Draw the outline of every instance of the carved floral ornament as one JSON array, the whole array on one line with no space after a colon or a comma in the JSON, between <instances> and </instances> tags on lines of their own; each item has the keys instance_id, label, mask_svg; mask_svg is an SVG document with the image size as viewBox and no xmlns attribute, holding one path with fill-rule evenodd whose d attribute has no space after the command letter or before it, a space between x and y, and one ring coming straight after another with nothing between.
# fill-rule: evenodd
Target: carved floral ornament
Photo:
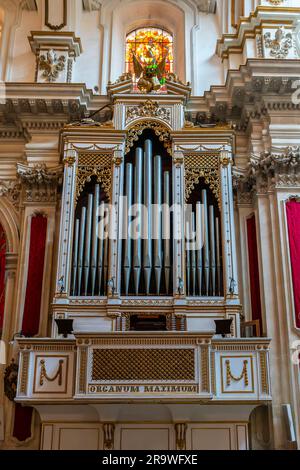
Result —
<instances>
[{"instance_id":1,"label":"carved floral ornament","mask_svg":"<svg viewBox=\"0 0 300 470\"><path fill-rule=\"evenodd\" d=\"M271 37L271 32L264 33L264 40L265 48L270 50L270 56L277 59L283 59L288 56L289 52L293 45L293 40L292 33L285 32L284 26L279 27L275 33L274 38Z\"/></svg>"},{"instance_id":2,"label":"carved floral ornament","mask_svg":"<svg viewBox=\"0 0 300 470\"><path fill-rule=\"evenodd\" d=\"M160 107L157 101L148 100L144 103L141 103L135 106L131 106L127 108L126 117L126 123L132 122L132 120L144 117L152 117L160 119L169 123L171 122L171 109L166 107Z\"/></svg>"},{"instance_id":3,"label":"carved floral ornament","mask_svg":"<svg viewBox=\"0 0 300 470\"><path fill-rule=\"evenodd\" d=\"M49 82L55 82L58 78L60 73L65 70L66 66L66 58L64 55L58 56L56 52L52 49L50 49L45 56L43 53L38 60L39 69L43 72L41 76Z\"/></svg>"},{"instance_id":4,"label":"carved floral ornament","mask_svg":"<svg viewBox=\"0 0 300 470\"><path fill-rule=\"evenodd\" d=\"M111 199L112 179L112 163L119 164L119 157L114 158L110 152L104 153L96 153L92 152L90 153L84 153L80 154L78 160L77 177L76 200L77 201L87 182L90 182L92 177L95 176L100 184L106 195L109 200Z\"/></svg>"},{"instance_id":5,"label":"carved floral ornament","mask_svg":"<svg viewBox=\"0 0 300 470\"><path fill-rule=\"evenodd\" d=\"M195 187L199 182L202 177L205 182L210 188L220 204L221 202L221 193L220 170L220 159L218 154L210 154L192 154L184 156L185 178L185 201L187 202Z\"/></svg>"}]
</instances>

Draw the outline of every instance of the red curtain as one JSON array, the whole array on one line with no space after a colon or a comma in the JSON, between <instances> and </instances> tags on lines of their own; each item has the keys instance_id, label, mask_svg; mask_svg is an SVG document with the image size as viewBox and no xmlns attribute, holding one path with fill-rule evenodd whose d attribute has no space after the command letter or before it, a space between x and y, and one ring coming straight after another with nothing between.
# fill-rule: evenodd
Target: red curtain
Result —
<instances>
[{"instance_id":1,"label":"red curtain","mask_svg":"<svg viewBox=\"0 0 300 470\"><path fill-rule=\"evenodd\" d=\"M0 337L1 339L1 334L3 327L4 318L5 286L5 278L6 256L6 239L4 230L0 223Z\"/></svg>"},{"instance_id":2,"label":"red curtain","mask_svg":"<svg viewBox=\"0 0 300 470\"><path fill-rule=\"evenodd\" d=\"M27 280L27 284L25 302L23 317L22 330L23 334L28 337L37 335L39 331L41 305L43 278L45 252L47 225L47 218L41 215L32 217L31 224L29 260Z\"/></svg>"},{"instance_id":3,"label":"red curtain","mask_svg":"<svg viewBox=\"0 0 300 470\"><path fill-rule=\"evenodd\" d=\"M300 329L300 203L294 200L287 203L286 206L287 219L289 236L289 241L290 255L291 265L293 284L296 326Z\"/></svg>"},{"instance_id":4,"label":"red curtain","mask_svg":"<svg viewBox=\"0 0 300 470\"><path fill-rule=\"evenodd\" d=\"M252 320L259 320L261 329L262 332L262 313L261 308L260 285L258 256L258 255L255 214L254 215L247 220L247 227L248 249L249 268L250 278L251 305L252 307Z\"/></svg>"},{"instance_id":5,"label":"red curtain","mask_svg":"<svg viewBox=\"0 0 300 470\"><path fill-rule=\"evenodd\" d=\"M17 439L22 442L30 438L31 436L31 430L32 420L33 408L29 407L22 407L19 403L15 403L15 416L14 421L13 436Z\"/></svg>"},{"instance_id":6,"label":"red curtain","mask_svg":"<svg viewBox=\"0 0 300 470\"><path fill-rule=\"evenodd\" d=\"M43 278L45 254L47 226L47 218L41 215L31 217L29 258L25 302L22 326L22 331L25 336L34 336L38 334L39 330L42 293ZM18 402L15 406L15 411L13 436L20 441L24 441L31 437L31 429L33 409L30 407L22 407Z\"/></svg>"}]
</instances>

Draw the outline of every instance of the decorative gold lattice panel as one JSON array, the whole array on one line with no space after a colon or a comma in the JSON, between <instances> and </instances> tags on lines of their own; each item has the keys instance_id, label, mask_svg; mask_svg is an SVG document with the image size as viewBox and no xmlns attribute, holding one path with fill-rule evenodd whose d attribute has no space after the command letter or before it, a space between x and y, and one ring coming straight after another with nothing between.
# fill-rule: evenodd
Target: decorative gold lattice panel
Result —
<instances>
[{"instance_id":1,"label":"decorative gold lattice panel","mask_svg":"<svg viewBox=\"0 0 300 470\"><path fill-rule=\"evenodd\" d=\"M219 155L215 154L191 154L189 155L185 155L184 159L185 173L185 198L186 202L187 202L192 192L197 184L198 184L201 177L204 178L205 182L210 188L217 199L220 203L220 166Z\"/></svg>"},{"instance_id":2,"label":"decorative gold lattice panel","mask_svg":"<svg viewBox=\"0 0 300 470\"><path fill-rule=\"evenodd\" d=\"M126 381L130 380L143 381L195 381L195 361L193 349L94 349L93 354L92 381Z\"/></svg>"},{"instance_id":3,"label":"decorative gold lattice panel","mask_svg":"<svg viewBox=\"0 0 300 470\"><path fill-rule=\"evenodd\" d=\"M89 153L84 153L79 155L77 173L76 201L79 197L84 188L85 184L91 180L92 176L96 176L97 180L101 185L109 200L110 200L111 196L112 174L112 155L109 153L105 154Z\"/></svg>"}]
</instances>

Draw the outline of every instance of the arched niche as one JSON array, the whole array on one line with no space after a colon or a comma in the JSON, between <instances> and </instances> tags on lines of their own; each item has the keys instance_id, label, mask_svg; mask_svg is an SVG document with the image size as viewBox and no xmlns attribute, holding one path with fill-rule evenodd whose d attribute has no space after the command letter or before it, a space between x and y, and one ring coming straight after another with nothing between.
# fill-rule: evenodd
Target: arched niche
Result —
<instances>
[{"instance_id":1,"label":"arched niche","mask_svg":"<svg viewBox=\"0 0 300 470\"><path fill-rule=\"evenodd\" d=\"M111 24L111 28L104 27L103 38L103 58L102 81L102 90L104 91L109 81L114 82L125 70L126 35L133 30L142 27L148 27L152 26L164 29L170 32L174 38L174 68L175 72L182 80L191 81L191 60L190 53L185 54L185 51L191 51L191 32L195 24L195 13L193 5L183 1L176 4L172 1L152 0L139 1L133 0L126 0L122 2L117 2L113 1L103 3L101 22L104 25Z\"/></svg>"}]
</instances>

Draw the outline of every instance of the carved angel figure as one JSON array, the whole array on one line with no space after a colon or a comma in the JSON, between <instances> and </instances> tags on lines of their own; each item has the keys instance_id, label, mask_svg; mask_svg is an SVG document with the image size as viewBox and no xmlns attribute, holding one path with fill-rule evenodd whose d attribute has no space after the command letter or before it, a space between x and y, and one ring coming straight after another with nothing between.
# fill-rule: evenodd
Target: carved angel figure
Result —
<instances>
[{"instance_id":1,"label":"carved angel figure","mask_svg":"<svg viewBox=\"0 0 300 470\"><path fill-rule=\"evenodd\" d=\"M160 80L162 79L165 72L166 62L168 51L164 54L162 61L158 64L151 49L151 46L148 46L147 52L143 58L143 62L140 62L136 55L133 52L133 58L134 70L135 74L138 79L137 85L140 90L144 93L148 93L159 90L161 88L162 84Z\"/></svg>"},{"instance_id":2,"label":"carved angel figure","mask_svg":"<svg viewBox=\"0 0 300 470\"><path fill-rule=\"evenodd\" d=\"M42 76L50 82L55 82L58 77L60 72L64 71L66 64L66 58L62 54L59 58L56 53L52 48L47 53L47 55L41 55L39 61L39 67L43 72Z\"/></svg>"}]
</instances>

